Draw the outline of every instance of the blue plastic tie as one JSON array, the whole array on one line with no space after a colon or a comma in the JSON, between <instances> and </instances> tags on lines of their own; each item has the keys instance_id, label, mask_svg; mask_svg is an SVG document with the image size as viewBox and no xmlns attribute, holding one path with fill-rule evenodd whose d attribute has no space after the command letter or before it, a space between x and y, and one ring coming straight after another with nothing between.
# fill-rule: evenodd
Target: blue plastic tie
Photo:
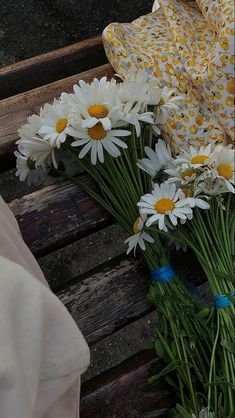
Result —
<instances>
[{"instance_id":1,"label":"blue plastic tie","mask_svg":"<svg viewBox=\"0 0 235 418\"><path fill-rule=\"evenodd\" d=\"M232 305L232 301L225 295L222 294L218 294L214 296L215 307L218 309L225 308L231 305ZM231 292L231 294L234 298L235 296L235 291Z\"/></svg>"},{"instance_id":2,"label":"blue plastic tie","mask_svg":"<svg viewBox=\"0 0 235 418\"><path fill-rule=\"evenodd\" d=\"M175 273L171 266L170 265L166 265L154 270L153 270L151 274L152 278L153 281L157 281L163 283L169 282L175 277Z\"/></svg>"}]
</instances>

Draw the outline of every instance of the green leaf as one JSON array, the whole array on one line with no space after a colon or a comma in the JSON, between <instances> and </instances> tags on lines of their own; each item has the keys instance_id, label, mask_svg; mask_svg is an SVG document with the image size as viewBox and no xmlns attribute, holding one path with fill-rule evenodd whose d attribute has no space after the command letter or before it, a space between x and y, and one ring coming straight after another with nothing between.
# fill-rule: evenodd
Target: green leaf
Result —
<instances>
[{"instance_id":1,"label":"green leaf","mask_svg":"<svg viewBox=\"0 0 235 418\"><path fill-rule=\"evenodd\" d=\"M160 340L159 339L154 343L154 347L159 357L162 359L165 357L165 351L163 346Z\"/></svg>"},{"instance_id":2,"label":"green leaf","mask_svg":"<svg viewBox=\"0 0 235 418\"><path fill-rule=\"evenodd\" d=\"M189 414L181 405L177 404L176 407L177 411L181 414L182 418L192 418L192 414Z\"/></svg>"},{"instance_id":3,"label":"green leaf","mask_svg":"<svg viewBox=\"0 0 235 418\"><path fill-rule=\"evenodd\" d=\"M158 380L162 377L177 369L178 365L178 362L172 362L167 366L159 373L155 375L148 379L149 384L150 383L153 383Z\"/></svg>"},{"instance_id":4,"label":"green leaf","mask_svg":"<svg viewBox=\"0 0 235 418\"><path fill-rule=\"evenodd\" d=\"M221 343L221 345L227 349L227 350L233 354L235 354L235 342L233 342L226 340L222 340Z\"/></svg>"},{"instance_id":5,"label":"green leaf","mask_svg":"<svg viewBox=\"0 0 235 418\"><path fill-rule=\"evenodd\" d=\"M202 319L208 316L210 312L209 308L205 308L203 309L198 313L198 317Z\"/></svg>"}]
</instances>

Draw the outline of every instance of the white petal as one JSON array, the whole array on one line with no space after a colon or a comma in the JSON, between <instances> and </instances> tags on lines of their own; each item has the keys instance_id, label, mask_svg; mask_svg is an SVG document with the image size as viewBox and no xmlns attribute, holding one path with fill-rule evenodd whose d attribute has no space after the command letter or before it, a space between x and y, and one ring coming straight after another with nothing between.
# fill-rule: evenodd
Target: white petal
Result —
<instances>
[{"instance_id":1,"label":"white petal","mask_svg":"<svg viewBox=\"0 0 235 418\"><path fill-rule=\"evenodd\" d=\"M113 136L130 136L131 132L126 130L122 130L114 129L110 131L110 134Z\"/></svg>"},{"instance_id":2,"label":"white petal","mask_svg":"<svg viewBox=\"0 0 235 418\"><path fill-rule=\"evenodd\" d=\"M105 149L111 156L116 157L120 156L121 154L118 148L113 144L111 143L113 142L109 141L107 139L102 141L102 144Z\"/></svg>"},{"instance_id":3,"label":"white petal","mask_svg":"<svg viewBox=\"0 0 235 418\"><path fill-rule=\"evenodd\" d=\"M114 137L109 138L108 136L108 139L113 143L114 143L122 148L127 149L128 147L128 145L119 139Z\"/></svg>"},{"instance_id":4,"label":"white petal","mask_svg":"<svg viewBox=\"0 0 235 418\"><path fill-rule=\"evenodd\" d=\"M100 141L97 141L97 146L98 158L101 163L104 163L104 156L103 149L102 145Z\"/></svg>"},{"instance_id":5,"label":"white petal","mask_svg":"<svg viewBox=\"0 0 235 418\"><path fill-rule=\"evenodd\" d=\"M150 243L154 243L154 239L147 233L146 232L142 232L142 238L146 241Z\"/></svg>"},{"instance_id":6,"label":"white petal","mask_svg":"<svg viewBox=\"0 0 235 418\"><path fill-rule=\"evenodd\" d=\"M154 205L156 201L155 196L154 196L151 194L147 194L143 196L142 195L141 202L146 202L150 204L150 205Z\"/></svg>"},{"instance_id":7,"label":"white petal","mask_svg":"<svg viewBox=\"0 0 235 418\"><path fill-rule=\"evenodd\" d=\"M159 219L163 216L159 214L155 214L149 218L146 223L147 228L148 227L154 223L155 222L159 220ZM164 216L163 217L164 219Z\"/></svg>"},{"instance_id":8,"label":"white petal","mask_svg":"<svg viewBox=\"0 0 235 418\"><path fill-rule=\"evenodd\" d=\"M159 219L159 229L162 230L163 230L163 229L165 225L164 223L165 217L164 215L161 215Z\"/></svg>"},{"instance_id":9,"label":"white petal","mask_svg":"<svg viewBox=\"0 0 235 418\"><path fill-rule=\"evenodd\" d=\"M172 224L176 226L177 224L177 220L173 213L169 213L169 215L168 215L172 223Z\"/></svg>"},{"instance_id":10,"label":"white petal","mask_svg":"<svg viewBox=\"0 0 235 418\"><path fill-rule=\"evenodd\" d=\"M145 247L146 249L144 241L140 235L139 241L138 239L138 244L143 251L145 251Z\"/></svg>"},{"instance_id":11,"label":"white petal","mask_svg":"<svg viewBox=\"0 0 235 418\"><path fill-rule=\"evenodd\" d=\"M89 151L92 146L92 141L89 141L83 148L79 154L79 158L82 159Z\"/></svg>"},{"instance_id":12,"label":"white petal","mask_svg":"<svg viewBox=\"0 0 235 418\"><path fill-rule=\"evenodd\" d=\"M93 141L92 147L91 150L91 161L93 165L96 165L97 159L97 141Z\"/></svg>"},{"instance_id":13,"label":"white petal","mask_svg":"<svg viewBox=\"0 0 235 418\"><path fill-rule=\"evenodd\" d=\"M87 119L86 119L81 123L81 127L84 128L90 128L94 126L98 123L98 120L95 118L91 117Z\"/></svg>"},{"instance_id":14,"label":"white petal","mask_svg":"<svg viewBox=\"0 0 235 418\"><path fill-rule=\"evenodd\" d=\"M141 213L146 214L151 214L155 215L156 213L157 212L153 209L149 209L149 208L142 207L138 204L136 205L141 207ZM150 225L147 225L147 222L146 225L148 226Z\"/></svg>"},{"instance_id":15,"label":"white petal","mask_svg":"<svg viewBox=\"0 0 235 418\"><path fill-rule=\"evenodd\" d=\"M109 118L103 118L101 119L100 120L101 124L102 123L103 128L107 131L111 130L112 126L111 122Z\"/></svg>"},{"instance_id":16,"label":"white petal","mask_svg":"<svg viewBox=\"0 0 235 418\"><path fill-rule=\"evenodd\" d=\"M83 139L77 140L73 142L72 142L71 146L73 147L80 146L84 144L85 144L91 140L88 138L85 139Z\"/></svg>"}]
</instances>

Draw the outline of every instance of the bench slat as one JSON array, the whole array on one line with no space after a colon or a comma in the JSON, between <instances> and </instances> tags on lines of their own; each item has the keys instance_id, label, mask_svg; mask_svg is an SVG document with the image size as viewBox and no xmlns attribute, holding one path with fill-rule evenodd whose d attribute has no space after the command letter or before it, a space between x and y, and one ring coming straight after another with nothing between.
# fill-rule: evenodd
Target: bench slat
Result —
<instances>
[{"instance_id":1,"label":"bench slat","mask_svg":"<svg viewBox=\"0 0 235 418\"><path fill-rule=\"evenodd\" d=\"M101 36L97 36L92 38L66 46L62 48L19 62L15 64L0 68L0 99L6 98L51 82L62 79L86 70L103 65L107 62L107 59L104 50Z\"/></svg>"},{"instance_id":2,"label":"bench slat","mask_svg":"<svg viewBox=\"0 0 235 418\"><path fill-rule=\"evenodd\" d=\"M11 202L9 206L18 220L22 235L25 241L35 255L40 256L47 254L72 242L113 223L113 219L110 214L99 205L77 186L66 182L60 182L55 184L34 192ZM86 174L81 174L81 180L97 191L94 181Z\"/></svg>"},{"instance_id":3,"label":"bench slat","mask_svg":"<svg viewBox=\"0 0 235 418\"><path fill-rule=\"evenodd\" d=\"M109 335L131 322L150 312L154 307L147 302L146 296L149 286L148 273L142 265L136 260L125 259L119 260L114 264L95 274L79 282L77 277L74 284L68 287L64 290L56 293L60 299L68 309L90 345L101 339Z\"/></svg>"},{"instance_id":4,"label":"bench slat","mask_svg":"<svg viewBox=\"0 0 235 418\"><path fill-rule=\"evenodd\" d=\"M147 350L139 353L130 359L127 360L111 370L100 375L82 385L81 404L81 418L108 418L113 417L117 418L138 417L157 417L162 418L167 416L167 410L174 405L174 395L162 380L150 385L146 382L151 373L151 368L161 368L161 361L156 358L154 351Z\"/></svg>"},{"instance_id":5,"label":"bench slat","mask_svg":"<svg viewBox=\"0 0 235 418\"><path fill-rule=\"evenodd\" d=\"M90 344L94 343L113 333L119 329L154 310L154 306L148 302L146 296L149 290L150 278L148 270L137 259L128 258L124 255L112 260L107 264L97 273L91 274L87 277L81 280L79 276L73 279L71 284L65 280L64 289L55 292L60 299L68 309ZM198 291L202 294L202 289L205 289L199 274L195 279L195 284L199 286ZM179 270L177 267L176 271L178 274Z\"/></svg>"},{"instance_id":6,"label":"bench slat","mask_svg":"<svg viewBox=\"0 0 235 418\"><path fill-rule=\"evenodd\" d=\"M26 117L33 113L37 113L42 105L46 102L50 102L59 97L62 91L71 92L73 85L77 83L81 79L89 83L95 77L101 78L103 76L111 77L114 72L110 64L106 64L97 68L75 75L35 89L0 101L0 168L2 171L10 167L11 157L15 147L15 142L18 138L17 133L17 129L26 122Z\"/></svg>"}]
</instances>

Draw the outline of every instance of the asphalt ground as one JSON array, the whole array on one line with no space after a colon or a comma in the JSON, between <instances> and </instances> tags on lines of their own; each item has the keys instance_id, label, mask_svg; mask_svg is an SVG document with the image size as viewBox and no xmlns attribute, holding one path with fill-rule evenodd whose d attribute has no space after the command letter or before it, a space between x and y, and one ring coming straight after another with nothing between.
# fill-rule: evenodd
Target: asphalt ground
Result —
<instances>
[{"instance_id":1,"label":"asphalt ground","mask_svg":"<svg viewBox=\"0 0 235 418\"><path fill-rule=\"evenodd\" d=\"M10 64L72 43L81 40L88 38L97 34L101 34L106 25L114 21L125 22L129 22L142 15L151 11L153 0L56 0L52 1L46 0L42 1L32 0L0 0L0 66Z\"/></svg>"}]
</instances>

